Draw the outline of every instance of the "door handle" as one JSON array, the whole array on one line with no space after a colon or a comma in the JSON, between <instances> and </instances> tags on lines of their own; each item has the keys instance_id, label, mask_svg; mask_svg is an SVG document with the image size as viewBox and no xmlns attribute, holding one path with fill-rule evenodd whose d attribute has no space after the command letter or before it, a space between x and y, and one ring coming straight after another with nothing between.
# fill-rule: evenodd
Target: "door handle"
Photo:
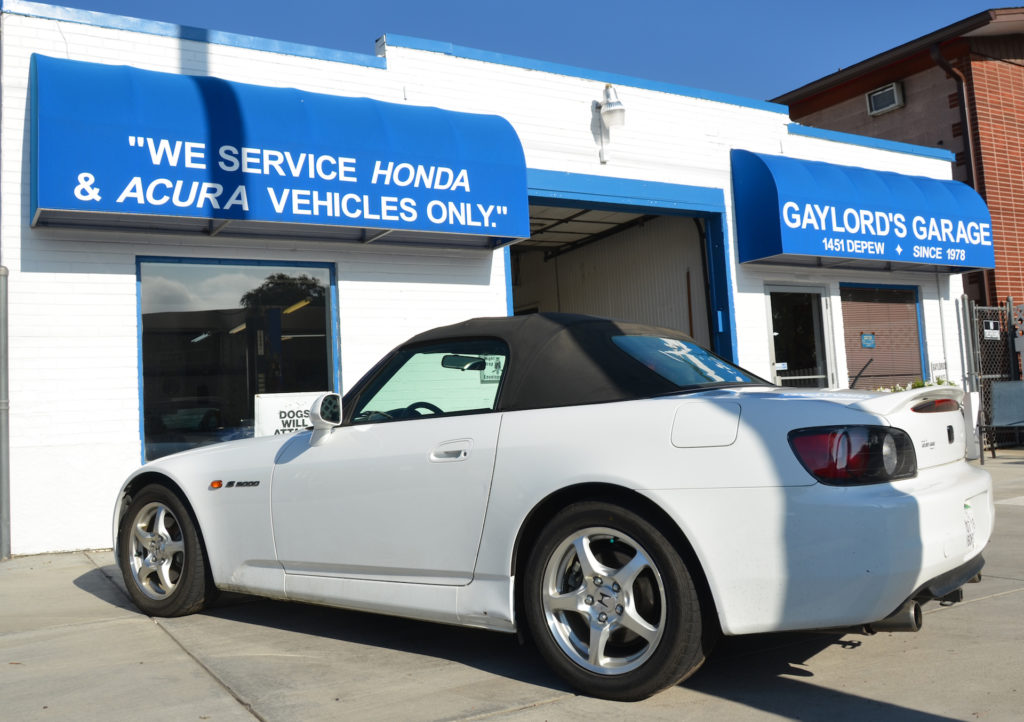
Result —
<instances>
[{"instance_id":1,"label":"door handle","mask_svg":"<svg viewBox=\"0 0 1024 722\"><path fill-rule=\"evenodd\" d=\"M448 462L461 461L467 458L472 447L472 440L468 439L461 439L441 443L430 452L429 459L432 462Z\"/></svg>"}]
</instances>

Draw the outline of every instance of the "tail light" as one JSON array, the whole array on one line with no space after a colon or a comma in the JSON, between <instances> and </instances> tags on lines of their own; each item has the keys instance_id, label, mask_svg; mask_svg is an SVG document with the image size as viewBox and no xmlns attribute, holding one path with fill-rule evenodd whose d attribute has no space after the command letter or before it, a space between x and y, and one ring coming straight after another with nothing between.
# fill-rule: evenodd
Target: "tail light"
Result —
<instances>
[{"instance_id":1,"label":"tail light","mask_svg":"<svg viewBox=\"0 0 1024 722\"><path fill-rule=\"evenodd\" d=\"M957 412L961 410L960 404L956 400L950 399L938 399L921 403L912 407L912 411L919 413L928 413Z\"/></svg>"},{"instance_id":2,"label":"tail light","mask_svg":"<svg viewBox=\"0 0 1024 722\"><path fill-rule=\"evenodd\" d=\"M836 426L793 430L789 434L789 442L800 463L821 483L833 485L854 485L878 483L913 477L917 472L916 455L909 434L899 429L880 426Z\"/></svg>"}]
</instances>

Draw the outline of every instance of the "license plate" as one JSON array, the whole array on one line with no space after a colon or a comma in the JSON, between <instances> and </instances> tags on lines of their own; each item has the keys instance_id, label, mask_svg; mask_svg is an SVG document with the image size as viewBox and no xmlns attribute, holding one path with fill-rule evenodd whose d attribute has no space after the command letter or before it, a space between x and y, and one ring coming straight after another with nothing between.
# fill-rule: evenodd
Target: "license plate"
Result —
<instances>
[{"instance_id":1,"label":"license plate","mask_svg":"<svg viewBox=\"0 0 1024 722\"><path fill-rule=\"evenodd\" d=\"M964 521L966 537L966 545L968 550L974 550L976 545L976 537L977 525L970 502L964 502Z\"/></svg>"}]
</instances>

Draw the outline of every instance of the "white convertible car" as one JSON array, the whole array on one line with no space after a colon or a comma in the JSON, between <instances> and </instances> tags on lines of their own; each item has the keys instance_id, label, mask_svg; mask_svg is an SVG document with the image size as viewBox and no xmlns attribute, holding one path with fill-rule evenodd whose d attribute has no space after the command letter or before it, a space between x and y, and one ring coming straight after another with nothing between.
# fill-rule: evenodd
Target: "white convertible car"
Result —
<instances>
[{"instance_id":1,"label":"white convertible car","mask_svg":"<svg viewBox=\"0 0 1024 722\"><path fill-rule=\"evenodd\" d=\"M958 388L930 387L899 393L825 392L775 387L709 353L680 332L583 316L537 314L521 317L473 320L420 334L388 355L344 397L324 393L310 411L311 428L297 434L223 443L159 459L136 470L118 494L114 516L116 554L129 591L140 610L161 617L197 612L219 589L530 635L555 672L584 693L614 699L637 700L684 679L700 666L716 636L817 628L918 629L925 600L958 601L963 583L978 579L995 518L990 477L965 461L966 428Z\"/></svg>"}]
</instances>

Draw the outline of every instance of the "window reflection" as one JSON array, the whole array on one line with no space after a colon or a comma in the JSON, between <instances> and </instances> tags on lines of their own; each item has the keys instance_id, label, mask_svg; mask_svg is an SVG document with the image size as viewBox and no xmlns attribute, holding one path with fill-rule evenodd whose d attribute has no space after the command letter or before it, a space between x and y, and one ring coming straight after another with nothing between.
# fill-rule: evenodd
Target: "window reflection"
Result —
<instances>
[{"instance_id":1,"label":"window reflection","mask_svg":"<svg viewBox=\"0 0 1024 722\"><path fill-rule=\"evenodd\" d=\"M742 383L765 383L761 379L727 362L691 341L647 336L615 336L611 339L621 349L652 371L681 388L689 388L710 385Z\"/></svg>"},{"instance_id":2,"label":"window reflection","mask_svg":"<svg viewBox=\"0 0 1024 722\"><path fill-rule=\"evenodd\" d=\"M331 389L328 291L331 283L328 267L148 261L140 263L145 456L149 460L195 446L253 436L254 395Z\"/></svg>"}]
</instances>

